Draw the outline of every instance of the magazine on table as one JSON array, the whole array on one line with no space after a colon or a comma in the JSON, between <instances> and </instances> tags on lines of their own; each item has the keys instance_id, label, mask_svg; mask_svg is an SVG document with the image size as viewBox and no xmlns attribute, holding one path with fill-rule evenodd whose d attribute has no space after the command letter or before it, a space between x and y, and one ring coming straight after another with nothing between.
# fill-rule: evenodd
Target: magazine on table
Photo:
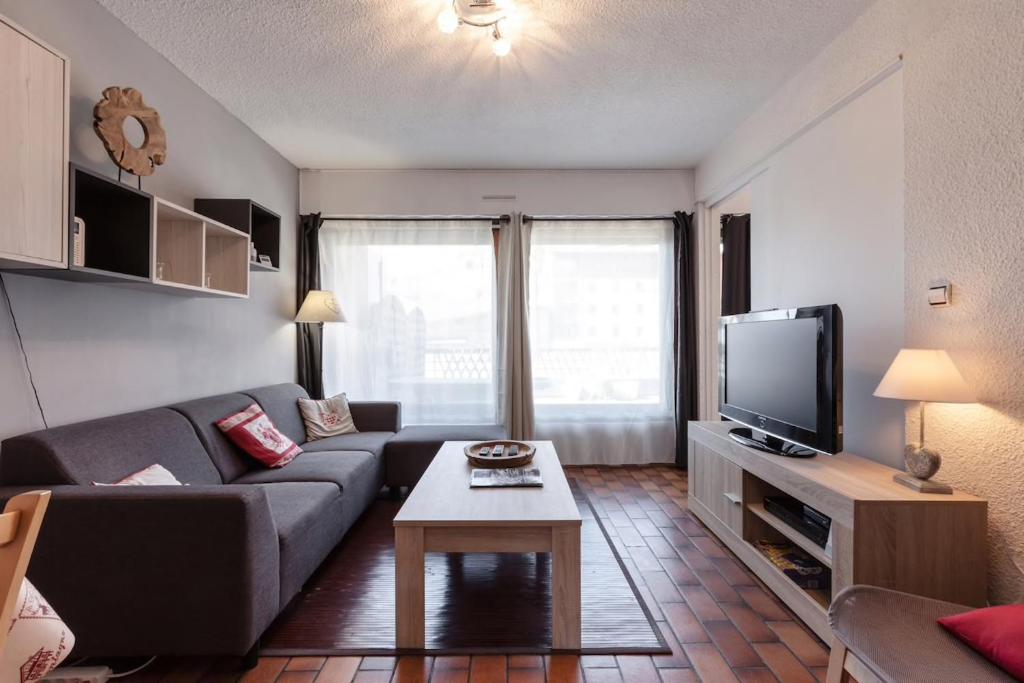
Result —
<instances>
[{"instance_id":1,"label":"magazine on table","mask_svg":"<svg viewBox=\"0 0 1024 683\"><path fill-rule=\"evenodd\" d=\"M535 467L472 469L470 488L511 487L538 487L543 486L539 468Z\"/></svg>"}]
</instances>

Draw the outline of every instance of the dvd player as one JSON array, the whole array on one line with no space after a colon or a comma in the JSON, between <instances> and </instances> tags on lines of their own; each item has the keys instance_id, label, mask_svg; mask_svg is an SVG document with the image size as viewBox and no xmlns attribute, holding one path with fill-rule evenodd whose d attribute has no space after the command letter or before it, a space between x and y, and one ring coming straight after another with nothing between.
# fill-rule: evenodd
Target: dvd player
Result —
<instances>
[{"instance_id":1,"label":"dvd player","mask_svg":"<svg viewBox=\"0 0 1024 683\"><path fill-rule=\"evenodd\" d=\"M831 519L817 510L792 497L783 495L764 497L764 507L766 511L787 523L820 547L825 548L828 540L831 523Z\"/></svg>"}]
</instances>

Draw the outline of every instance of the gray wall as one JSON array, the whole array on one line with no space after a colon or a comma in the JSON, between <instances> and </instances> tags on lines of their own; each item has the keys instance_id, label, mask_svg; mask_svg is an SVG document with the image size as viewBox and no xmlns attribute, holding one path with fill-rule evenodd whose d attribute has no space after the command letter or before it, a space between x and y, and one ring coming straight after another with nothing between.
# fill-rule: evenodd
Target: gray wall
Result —
<instances>
[{"instance_id":1,"label":"gray wall","mask_svg":"<svg viewBox=\"0 0 1024 683\"><path fill-rule=\"evenodd\" d=\"M249 300L194 299L103 285L69 283L8 273L4 275L43 405L51 426L257 385L295 380L294 298L295 224L298 207L298 172L294 167L117 20L91 0L0 0L0 12L69 56L71 63L71 160L115 177L116 171L91 128L92 108L105 86L136 86L160 113L168 135L168 162L142 183L145 190L189 208L194 197L251 197L282 216L281 273L253 273ZM7 310L0 310L0 438L38 428L41 424Z\"/></svg>"}]
</instances>

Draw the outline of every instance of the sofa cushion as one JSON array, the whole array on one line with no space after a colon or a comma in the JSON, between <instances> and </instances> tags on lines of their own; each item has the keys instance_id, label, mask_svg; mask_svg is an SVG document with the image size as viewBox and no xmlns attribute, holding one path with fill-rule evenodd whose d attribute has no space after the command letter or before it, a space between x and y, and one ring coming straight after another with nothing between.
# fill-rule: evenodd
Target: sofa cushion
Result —
<instances>
[{"instance_id":1,"label":"sofa cushion","mask_svg":"<svg viewBox=\"0 0 1024 683\"><path fill-rule=\"evenodd\" d=\"M184 484L221 484L222 479L189 421L178 412L164 407L58 427L10 438L3 442L0 464L0 482L8 485L89 484L93 482L114 482L153 464L160 464Z\"/></svg>"},{"instance_id":2,"label":"sofa cushion","mask_svg":"<svg viewBox=\"0 0 1024 683\"><path fill-rule=\"evenodd\" d=\"M387 443L395 434L391 432L359 432L320 439L302 444L303 450L307 452L338 451L365 451L373 453L378 457L382 456Z\"/></svg>"},{"instance_id":3,"label":"sofa cushion","mask_svg":"<svg viewBox=\"0 0 1024 683\"><path fill-rule=\"evenodd\" d=\"M385 444L385 481L390 486L414 486L423 474L444 442L449 441L477 441L501 439L507 438L507 431L500 425L425 425L404 427Z\"/></svg>"},{"instance_id":4,"label":"sofa cushion","mask_svg":"<svg viewBox=\"0 0 1024 683\"><path fill-rule=\"evenodd\" d=\"M263 469L247 472L231 483L236 484L261 484L307 482L326 482L335 484L340 492L346 492L356 478L373 475L370 471L380 466L377 458L369 452L305 452L301 454L286 467L278 469Z\"/></svg>"},{"instance_id":5,"label":"sofa cushion","mask_svg":"<svg viewBox=\"0 0 1024 683\"><path fill-rule=\"evenodd\" d=\"M231 393L194 400L169 406L183 415L189 420L225 482L232 481L256 465L243 451L230 441L216 425L219 420L245 409L252 403L253 397L240 393Z\"/></svg>"},{"instance_id":6,"label":"sofa cushion","mask_svg":"<svg viewBox=\"0 0 1024 683\"><path fill-rule=\"evenodd\" d=\"M346 394L342 393L326 399L318 400L299 398L298 403L305 427L306 438L310 441L346 434L354 433L359 431L354 424Z\"/></svg>"},{"instance_id":7,"label":"sofa cushion","mask_svg":"<svg viewBox=\"0 0 1024 683\"><path fill-rule=\"evenodd\" d=\"M284 467L302 452L301 448L291 439L282 433L259 406L254 403L244 410L218 421L216 426L223 432L241 449L267 467L272 468Z\"/></svg>"},{"instance_id":8,"label":"sofa cushion","mask_svg":"<svg viewBox=\"0 0 1024 683\"><path fill-rule=\"evenodd\" d=\"M172 473L160 465L154 464L135 473L112 483L94 482L94 485L102 486L181 486L181 482L176 479Z\"/></svg>"},{"instance_id":9,"label":"sofa cushion","mask_svg":"<svg viewBox=\"0 0 1024 683\"><path fill-rule=\"evenodd\" d=\"M305 426L298 405L298 398L309 399L308 393L297 384L279 384L248 390L244 392L257 402L278 429L295 442L300 444L306 441Z\"/></svg>"},{"instance_id":10,"label":"sofa cushion","mask_svg":"<svg viewBox=\"0 0 1024 683\"><path fill-rule=\"evenodd\" d=\"M259 485L266 492L272 517L278 533L280 561L280 608L282 608L301 590L302 586L340 540L344 530L342 512L342 499L337 486L331 483L303 482L299 483L278 483Z\"/></svg>"}]
</instances>

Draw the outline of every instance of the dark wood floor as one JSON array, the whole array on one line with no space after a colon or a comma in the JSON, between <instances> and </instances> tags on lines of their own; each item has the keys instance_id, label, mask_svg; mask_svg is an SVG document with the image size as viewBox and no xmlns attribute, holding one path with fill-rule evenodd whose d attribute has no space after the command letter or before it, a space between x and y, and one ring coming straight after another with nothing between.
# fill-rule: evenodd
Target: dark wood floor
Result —
<instances>
[{"instance_id":1,"label":"dark wood floor","mask_svg":"<svg viewBox=\"0 0 1024 683\"><path fill-rule=\"evenodd\" d=\"M403 502L384 498L376 500L306 584L303 592L261 638L261 654L271 656L338 655L395 655L395 566L393 521ZM434 654L550 654L552 637L550 555L546 553L505 554L483 553L428 553L425 560L426 648ZM582 650L587 654L654 654L665 650L656 625L645 615L641 597L633 590L603 528L610 528L609 520L599 521L580 484L571 484L582 521L582 563L586 569L582 577Z\"/></svg>"},{"instance_id":2,"label":"dark wood floor","mask_svg":"<svg viewBox=\"0 0 1024 683\"><path fill-rule=\"evenodd\" d=\"M377 683L416 681L439 683L550 682L624 683L661 682L759 683L763 682L808 683L824 680L829 650L786 609L686 510L686 473L664 466L614 468L567 468L567 472L589 495L673 651L671 655L641 656L542 656L504 655L440 657L328 657L265 658L241 679L247 683ZM138 683L203 683L237 681L240 677L228 668L231 663L206 660L159 661L142 673L122 680Z\"/></svg>"}]
</instances>

